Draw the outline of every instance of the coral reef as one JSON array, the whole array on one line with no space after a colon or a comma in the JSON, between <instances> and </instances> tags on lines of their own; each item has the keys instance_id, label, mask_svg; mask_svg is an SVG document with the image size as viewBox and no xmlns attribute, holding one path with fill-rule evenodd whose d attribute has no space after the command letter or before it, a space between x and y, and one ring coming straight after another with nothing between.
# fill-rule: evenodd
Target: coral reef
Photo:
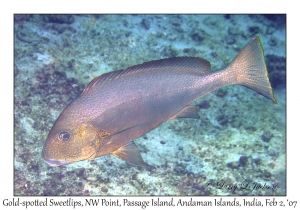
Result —
<instances>
[{"instance_id":1,"label":"coral reef","mask_svg":"<svg viewBox=\"0 0 300 210\"><path fill-rule=\"evenodd\" d=\"M224 15L14 15L14 22L14 141L14 195L286 195L286 177L285 84L286 73L285 56L285 15L233 15ZM135 141L149 167L142 168L131 165L110 155L59 167L49 167L41 158L42 147L50 129L60 113L83 89L85 85L95 77L109 71L121 69L147 61L176 56L197 56L210 60L213 70L224 68L253 36L260 36L264 50L270 77L278 103L274 105L270 101L253 91L241 86L225 87L196 101L195 105L201 118L197 120L193 119L181 119L168 121ZM244 183L249 183L249 188L241 188ZM266 189L259 185L277 186ZM237 189L232 189L236 183Z\"/></svg>"}]
</instances>

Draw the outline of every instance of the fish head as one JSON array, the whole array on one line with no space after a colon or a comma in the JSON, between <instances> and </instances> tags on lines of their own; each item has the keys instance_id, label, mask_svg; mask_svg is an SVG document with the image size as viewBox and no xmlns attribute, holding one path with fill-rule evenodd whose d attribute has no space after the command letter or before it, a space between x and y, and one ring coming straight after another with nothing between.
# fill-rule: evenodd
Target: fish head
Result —
<instances>
[{"instance_id":1,"label":"fish head","mask_svg":"<svg viewBox=\"0 0 300 210\"><path fill-rule=\"evenodd\" d=\"M43 159L48 165L53 166L58 166L67 164L83 160L90 159L94 159L100 146L100 140L101 140L97 131L92 125L87 122L82 122L75 126L67 123L65 123L58 118L57 122L54 125L50 131L44 146L42 154Z\"/></svg>"}]
</instances>

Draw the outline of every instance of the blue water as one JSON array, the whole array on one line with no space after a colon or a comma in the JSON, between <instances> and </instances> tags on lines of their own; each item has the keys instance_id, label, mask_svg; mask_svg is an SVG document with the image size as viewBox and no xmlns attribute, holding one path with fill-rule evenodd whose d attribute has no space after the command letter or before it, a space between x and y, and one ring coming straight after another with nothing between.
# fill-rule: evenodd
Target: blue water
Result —
<instances>
[{"instance_id":1,"label":"blue water","mask_svg":"<svg viewBox=\"0 0 300 210\"><path fill-rule=\"evenodd\" d=\"M285 117L286 104L285 97L286 15L70 15L66 16L32 15L14 15L14 51L15 89L14 170L14 195L286 195L286 126ZM49 167L41 158L42 147L50 129L64 107L78 95L89 81L103 73L162 58L181 56L193 56L205 58L211 62L212 70L223 69L254 36L259 36L263 46L269 75L278 104L274 104L254 91L239 86L225 87L194 102L201 119L181 119L168 121L135 141L141 151L143 158L151 167L142 168L131 165L111 155L97 158L91 161L83 161L60 167Z\"/></svg>"}]
</instances>

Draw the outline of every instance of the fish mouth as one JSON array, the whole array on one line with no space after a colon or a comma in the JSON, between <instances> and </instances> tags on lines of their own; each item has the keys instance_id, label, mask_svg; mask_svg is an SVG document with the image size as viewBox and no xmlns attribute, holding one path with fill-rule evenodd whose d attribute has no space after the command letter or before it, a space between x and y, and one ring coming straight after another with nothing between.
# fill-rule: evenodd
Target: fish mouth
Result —
<instances>
[{"instance_id":1,"label":"fish mouth","mask_svg":"<svg viewBox=\"0 0 300 210\"><path fill-rule=\"evenodd\" d=\"M53 160L44 158L43 159L48 165L53 167L62 165L70 163L67 161Z\"/></svg>"}]
</instances>

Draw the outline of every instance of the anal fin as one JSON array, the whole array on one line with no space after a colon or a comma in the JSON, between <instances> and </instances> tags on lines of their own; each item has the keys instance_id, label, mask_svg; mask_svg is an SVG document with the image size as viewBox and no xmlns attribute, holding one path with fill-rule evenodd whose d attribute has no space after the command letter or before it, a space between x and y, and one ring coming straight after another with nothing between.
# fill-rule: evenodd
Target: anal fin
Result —
<instances>
[{"instance_id":1,"label":"anal fin","mask_svg":"<svg viewBox=\"0 0 300 210\"><path fill-rule=\"evenodd\" d=\"M169 119L184 118L192 118L199 119L200 117L196 109L193 105L189 105L185 107L172 117Z\"/></svg>"},{"instance_id":2,"label":"anal fin","mask_svg":"<svg viewBox=\"0 0 300 210\"><path fill-rule=\"evenodd\" d=\"M125 161L134 165L143 166L147 166L147 165L143 160L141 156L140 150L138 148L133 141L127 144L122 147L121 147L113 152L112 154Z\"/></svg>"}]
</instances>

